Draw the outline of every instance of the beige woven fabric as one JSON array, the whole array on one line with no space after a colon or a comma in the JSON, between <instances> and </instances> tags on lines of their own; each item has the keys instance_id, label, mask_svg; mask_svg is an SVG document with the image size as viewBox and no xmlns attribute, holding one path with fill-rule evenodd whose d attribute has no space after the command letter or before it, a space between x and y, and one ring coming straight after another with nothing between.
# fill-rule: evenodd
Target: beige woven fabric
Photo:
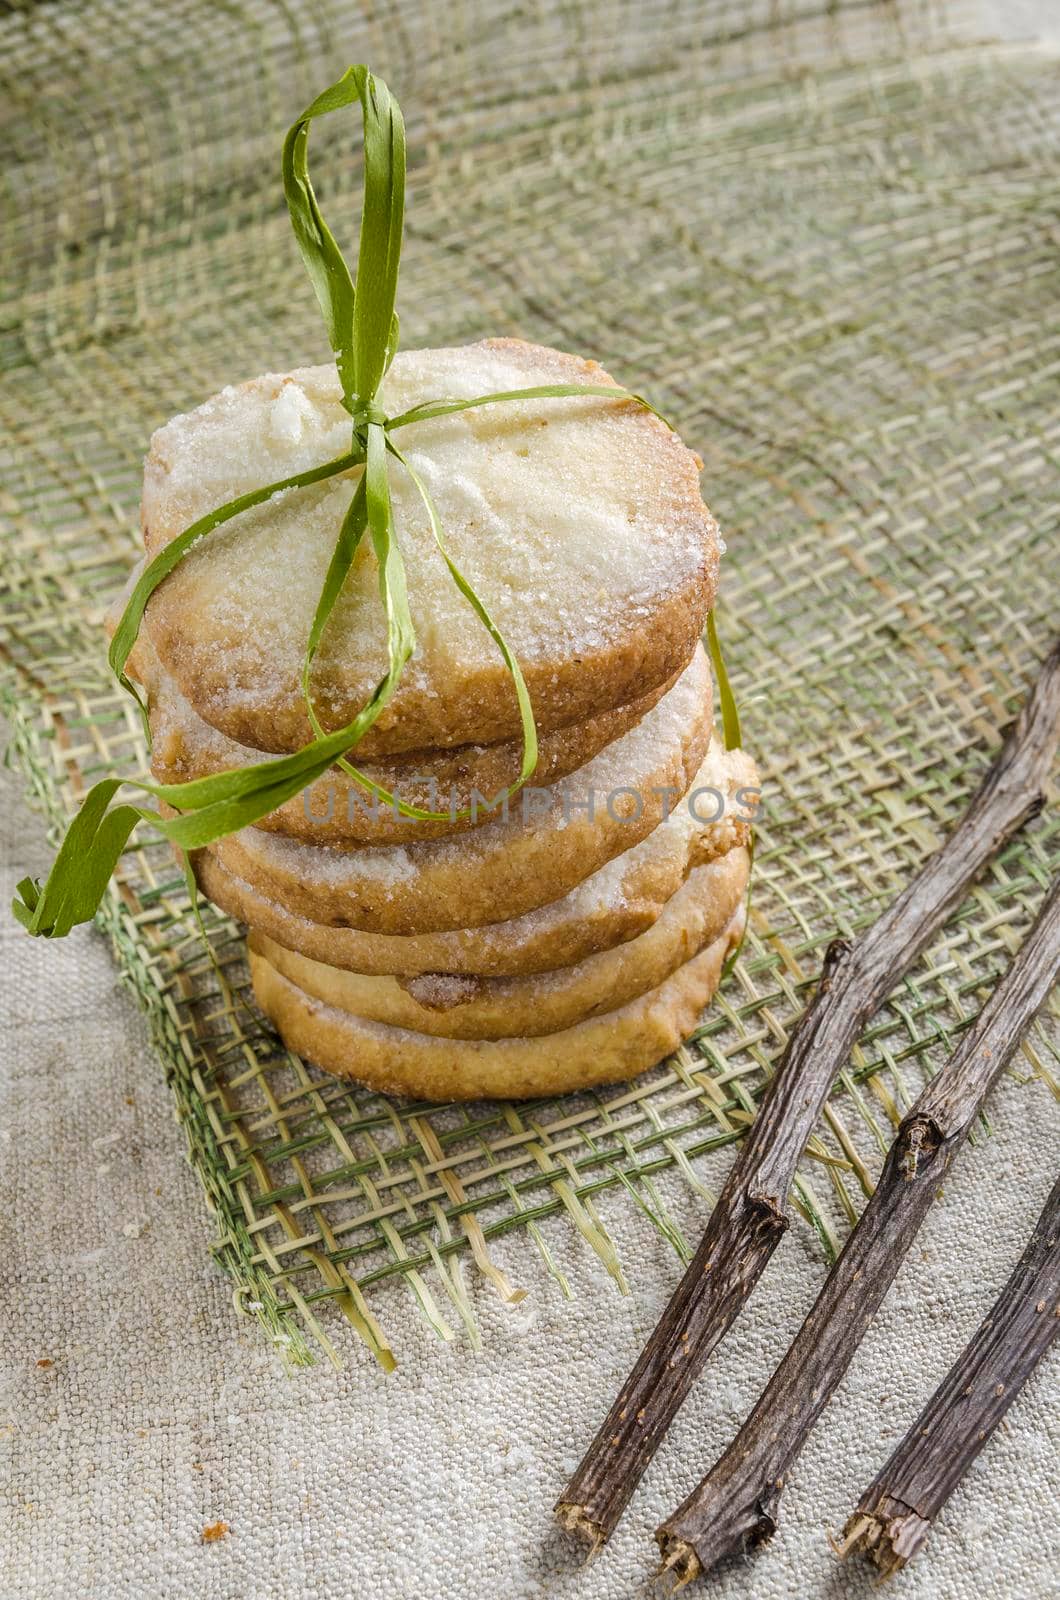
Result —
<instances>
[{"instance_id":1,"label":"beige woven fabric","mask_svg":"<svg viewBox=\"0 0 1060 1600\"><path fill-rule=\"evenodd\" d=\"M404 1277L373 1284L370 1298L402 1365L387 1379L336 1313L326 1320L346 1362L284 1375L259 1326L233 1313L230 1278L211 1265L201 1189L186 1167L158 1057L102 937L83 931L53 947L32 943L1 916L3 1069L0 1073L0 1599L201 1600L494 1600L494 1596L609 1600L641 1593L654 1564L651 1531L726 1443L808 1308L826 1270L819 1239L799 1220L675 1425L609 1550L589 1569L553 1527L549 1509L678 1277L678 1258L618 1185L594 1199L632 1292L624 1297L564 1214L543 1218L540 1231L575 1298L567 1302L524 1228L491 1239L491 1256L529 1296L508 1308L469 1263L464 1274L484 1349L436 1340ZM238 368L284 361L316 325L282 219L259 210L255 179L303 77L306 99L323 62L357 49L401 83L421 152L420 227L473 173L461 130L520 92L528 59L561 84L583 83L577 59L533 53L555 20L592 67L585 80L602 103L629 79L628 127L607 113L609 159L625 162L659 118L654 92L702 34L725 36L710 62L709 96L686 84L674 111L678 133L698 99L714 104L731 74L890 51L903 28L912 55L942 38L950 9L965 12L971 34L1058 32L1049 0L830 7L813 0L716 0L660 7L657 28L628 0L598 4L600 51L570 5L434 7L438 25L419 29L398 6L216 7L224 48L187 21L195 6L117 8L96 0L81 70L103 87L116 58L134 76L153 53L240 87L227 52L236 34L266 66L253 129L235 92L213 99L206 134L182 79L165 96L140 84L128 145L110 151L56 69L42 116L13 116L35 160L32 194L11 181L27 262L25 341L5 309L0 326L18 381L0 386L14 454L0 496L10 544L45 595L58 556L81 535L125 562L147 406L200 397ZM876 1592L865 1568L838 1568L826 1544L1003 1283L1050 1185L1060 1142L1060 1111L1043 1077L1005 1080L991 1101L992 1133L966 1151L834 1402L794 1470L774 1545L701 1594L865 1597ZM687 324L615 326L628 369L674 387L737 522L727 592L790 680L815 652L791 644L783 611L839 581L834 559L819 572L797 518L817 515L786 442L804 436L806 384L829 464L832 408L849 440L850 373L783 345L748 378L747 354L761 347L756 296L777 304L769 261L725 278L726 313L701 330L691 292L705 235L693 234L670 261ZM909 388L909 412L926 407L923 472L948 467L932 500L911 447L900 451L901 480L876 483L905 507L896 549L923 513L936 528L954 515L998 541L999 582L1051 512L1036 474L1049 415L1037 401L1032 428L1005 386L1015 352L1034 349L1024 375L1053 359L1023 335L1020 266L976 251L977 190L936 186L945 239L968 237L966 286L985 285L981 316L957 301L982 356L985 420L949 455L932 432L949 360L963 370L958 326ZM1056 1594L1047 1564L1060 1502L1060 1358L1032 1382L942 1517L926 1553L899 1582L904 1596L995 1600ZM437 276L438 240L414 233L407 254L412 343L512 325L575 341L595 285L589 242L570 225L532 240L525 275L535 302L507 299L504 256L468 207L469 248L482 251L481 298L463 317ZM880 591L905 630L905 648L879 670L949 758L952 707L961 711L959 749L982 759L998 714L1042 652L1041 609L1020 610L1018 587L988 624L1005 643L1005 660L984 646L939 706L917 660L911 690L909 640L924 621L904 588ZM79 253L82 231L97 249L118 216L148 214L173 173L140 161L163 125L225 145L224 189L213 194L205 164L188 169L185 205L159 241L118 227L111 256ZM1016 937L1006 917L1041 857L1026 850L995 875L969 939L951 938L946 1025L974 1004L985 928L1005 953ZM207 239L180 291L211 354L191 370L164 317L166 262L177 259L201 206L233 219ZM20 804L22 782L0 773L0 894L48 863L41 820ZM985 589L946 583L946 564L911 596L942 621L951 667L981 635ZM4 36L57 58L78 43L75 6L50 4L4 13ZM739 583L740 522L765 534L794 526L796 570L777 563L773 590ZM752 404L773 430L762 452L705 426L722 370L738 412ZM537 126L554 118L556 152L581 145L565 121L573 90L550 102L545 85L521 124L516 155L534 172ZM245 322L249 300L223 296L258 260L264 242L281 269L259 322ZM465 69L468 42L497 69L456 104L455 135L429 94ZM708 1205L672 1168L655 1179L673 1222L694 1240ZM1014 157L998 197L1021 264L1037 249ZM41 366L72 408L40 436L25 418ZM856 370L887 391L891 359L909 354L901 329L893 347L867 345ZM667 239L670 196L642 171L638 215ZM854 850L839 910L883 891ZM549 272L559 250L582 296L565 322ZM895 241L918 174L915 153L893 173ZM862 121L888 115L895 74L882 65ZM914 810L897 870L920 858L932 832ZM695 1177L717 1189L732 1157L727 1148L695 1159ZM774 227L786 263L806 254L778 199ZM676 361L689 341L709 351L686 396ZM752 38L742 27L749 12L806 22ZM817 138L839 104L805 84ZM931 819L949 814L964 783L947 769ZM970 141L957 92L947 102L955 147ZM775 483L776 452L802 498L788 507ZM84 600L77 564L60 570L59 593ZM1055 146L1045 114L1033 121L1033 154ZM1010 507L1003 527L991 504L997 469ZM869 724L884 755L906 733ZM641 254L614 250L617 273L642 269ZM830 643L827 670L853 645L850 631ZM995 352L990 294L1000 297L1003 339ZM11 94L35 93L16 62ZM224 1522L227 1536L204 1545L203 1529ZM902 298L915 314L928 278ZM855 432L861 450L893 435ZM790 768L793 744L766 753ZM1005 117L988 126L1006 151ZM499 215L488 181L483 218ZM121 360L140 388L124 393ZM792 1013L770 1007L773 1029Z\"/></svg>"},{"instance_id":2,"label":"beige woven fabric","mask_svg":"<svg viewBox=\"0 0 1060 1600\"><path fill-rule=\"evenodd\" d=\"M486 1348L438 1342L401 1282L383 1288L379 1305L402 1365L388 1379L351 1337L342 1373L322 1363L285 1380L255 1326L234 1319L228 1280L208 1262L200 1192L178 1155L180 1138L143 1022L119 984L104 939L85 930L48 949L0 919L5 1015L0 1206L7 1226L0 1266L3 1390L0 1399L0 1592L6 1600L145 1600L341 1600L345 1597L440 1600L627 1600L653 1569L651 1531L729 1438L809 1306L825 1271L819 1246L801 1222L784 1242L753 1299L687 1404L608 1551L588 1570L551 1523L550 1507L677 1278L678 1259L619 1194L598 1201L634 1290L626 1298L561 1218L542 1226L576 1297L571 1303L535 1269L532 1295L507 1309L481 1277L468 1277ZM795 1470L774 1545L703 1593L724 1597L859 1596L873 1593L868 1569L839 1568L826 1542L997 1293L1048 1191L1060 1138L1060 1109L1042 1081L1005 1081L990 1104L994 1133L966 1151L847 1378ZM1056 1594L1047 1564L1060 1494L1060 1362L1035 1377L943 1516L925 1554L900 1581L903 1596L1000 1600ZM5 773L0 791L4 897L23 872L45 867L38 826ZM515 1283L537 1257L518 1233L492 1249ZM676 1218L691 1237L707 1209L677 1180L667 1190ZM696 1166L716 1186L731 1159L724 1150ZM203 1528L227 1521L227 1537L204 1546Z\"/></svg>"}]
</instances>

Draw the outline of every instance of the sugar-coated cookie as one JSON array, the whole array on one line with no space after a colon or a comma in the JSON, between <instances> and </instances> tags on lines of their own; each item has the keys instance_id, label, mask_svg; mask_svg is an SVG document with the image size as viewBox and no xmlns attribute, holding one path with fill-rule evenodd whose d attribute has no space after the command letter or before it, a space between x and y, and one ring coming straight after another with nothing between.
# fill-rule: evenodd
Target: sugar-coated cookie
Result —
<instances>
[{"instance_id":1,"label":"sugar-coated cookie","mask_svg":"<svg viewBox=\"0 0 1060 1600\"><path fill-rule=\"evenodd\" d=\"M590 396L502 403L408 426L393 435L434 496L450 552L492 613L525 672L540 730L550 733L646 695L688 661L715 595L719 551L717 529L699 494L699 460L658 418L634 402ZM233 739L262 750L295 750L311 737L300 682L305 644L337 535L361 468L312 486L284 491L201 540L158 589L149 604L144 624L161 661L200 716ZM147 553L152 556L201 516L238 496L340 457L351 445L351 419L342 406L336 370L330 365L259 377L223 391L155 432L145 466L141 521ZM417 490L396 460L390 472L397 539L404 558L417 647L393 700L360 747L362 756L516 739L521 731L514 689L498 652L445 570ZM612 383L596 363L516 340L499 339L457 348L398 352L378 398L391 416L429 399L567 382ZM368 700L386 665L385 626L375 556L364 541L322 641L313 676L316 704L325 727L345 726Z\"/></svg>"},{"instance_id":2,"label":"sugar-coated cookie","mask_svg":"<svg viewBox=\"0 0 1060 1600\"><path fill-rule=\"evenodd\" d=\"M526 788L513 798L508 814L464 834L403 845L340 847L317 845L251 827L219 839L212 848L223 867L292 911L321 923L395 935L443 931L512 919L563 896L586 877L652 832L692 785L710 740L709 666L701 649L676 684L641 723L556 786Z\"/></svg>"},{"instance_id":3,"label":"sugar-coated cookie","mask_svg":"<svg viewBox=\"0 0 1060 1600\"><path fill-rule=\"evenodd\" d=\"M658 987L619 1008L544 1036L468 1040L431 1036L362 1019L308 996L252 948L249 954L255 996L289 1048L327 1070L382 1091L424 1100L466 1100L487 1097L514 1098L550 1095L633 1077L666 1057L689 1035L718 985L726 957L742 933L745 914L742 904L716 941L665 979Z\"/></svg>"},{"instance_id":4,"label":"sugar-coated cookie","mask_svg":"<svg viewBox=\"0 0 1060 1600\"><path fill-rule=\"evenodd\" d=\"M250 946L284 976L310 996L366 1019L427 1034L469 1039L550 1034L602 1012L613 1010L654 988L721 934L744 897L749 873L749 852L738 848L716 863L692 873L650 928L637 937L570 966L526 977L488 978L433 972L412 979L359 974L320 963L251 930Z\"/></svg>"},{"instance_id":5,"label":"sugar-coated cookie","mask_svg":"<svg viewBox=\"0 0 1060 1600\"><path fill-rule=\"evenodd\" d=\"M638 936L653 924L689 874L749 843L758 777L753 759L744 751L725 752L715 740L697 777L697 787L710 787L703 805L710 806L713 793L725 796L725 814L715 822L705 807L683 804L638 845L607 863L561 899L509 921L440 933L397 936L327 926L287 910L254 885L225 870L210 849L193 852L193 863L202 891L223 910L267 934L278 943L328 964L362 973L411 977L436 971L486 976L518 976L560 968Z\"/></svg>"}]
</instances>

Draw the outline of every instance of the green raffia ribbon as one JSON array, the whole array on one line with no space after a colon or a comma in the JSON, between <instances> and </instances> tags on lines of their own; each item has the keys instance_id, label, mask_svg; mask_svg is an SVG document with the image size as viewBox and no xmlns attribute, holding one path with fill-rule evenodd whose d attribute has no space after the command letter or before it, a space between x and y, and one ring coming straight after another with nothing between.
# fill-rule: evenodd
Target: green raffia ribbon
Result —
<instances>
[{"instance_id":1,"label":"green raffia ribbon","mask_svg":"<svg viewBox=\"0 0 1060 1600\"><path fill-rule=\"evenodd\" d=\"M708 615L706 631L708 648L722 712L723 738L726 750L741 749L742 739L739 712L724 662L713 609ZM718 985L726 981L740 956L750 923L750 913L753 873L749 870L745 904L745 923L739 939L724 961ZM752 829L748 844L749 868L753 868L754 852L754 833Z\"/></svg>"},{"instance_id":2,"label":"green raffia ribbon","mask_svg":"<svg viewBox=\"0 0 1060 1600\"><path fill-rule=\"evenodd\" d=\"M395 306L404 214L405 140L401 111L384 83L358 64L316 98L288 132L283 149L283 184L292 226L325 321L351 426L351 449L330 462L249 492L208 513L179 534L146 564L111 640L108 662L120 684L136 699L150 741L146 705L125 670L152 593L197 542L280 491L297 490L358 468L363 469L338 535L306 645L301 683L313 738L305 747L285 757L177 784L108 778L92 787L68 829L45 884L26 878L19 885L13 913L33 936L60 937L93 917L136 823L147 822L181 852L202 847L270 813L336 765L405 816L432 821L450 816L410 806L369 779L346 759L391 699L416 643L402 557L394 531L388 461L396 461L418 491L450 576L497 646L514 685L521 717L523 753L519 777L508 789L509 796L525 783L537 765L537 735L530 698L521 669L484 603L447 553L438 514L426 486L392 436L410 425L492 403L586 395L636 403L659 415L644 398L614 385L554 384L498 392L468 399L438 398L388 418L376 402L377 392L397 349L399 326ZM366 533L374 550L387 626L387 668L366 703L349 724L327 733L321 725L312 700L312 666L330 617ZM359 103L363 113L364 185L356 283L320 209L309 175L307 152L310 124L315 118ZM709 640L721 693L726 745L739 742L739 729L711 617ZM164 818L154 808L113 800L125 782L173 809L178 815Z\"/></svg>"},{"instance_id":3,"label":"green raffia ribbon","mask_svg":"<svg viewBox=\"0 0 1060 1600\"><path fill-rule=\"evenodd\" d=\"M722 714L723 737L726 750L741 749L742 741L740 721L737 705L730 683L724 662L713 609L708 615L706 628L708 649L718 690Z\"/></svg>"}]
</instances>

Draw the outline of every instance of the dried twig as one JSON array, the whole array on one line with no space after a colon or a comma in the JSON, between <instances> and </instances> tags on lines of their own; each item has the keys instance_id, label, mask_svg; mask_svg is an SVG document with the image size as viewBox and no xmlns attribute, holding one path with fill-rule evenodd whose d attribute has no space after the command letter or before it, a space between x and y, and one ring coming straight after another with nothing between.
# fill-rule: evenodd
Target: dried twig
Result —
<instances>
[{"instance_id":1,"label":"dried twig","mask_svg":"<svg viewBox=\"0 0 1060 1600\"><path fill-rule=\"evenodd\" d=\"M1057 740L1060 717L1060 643L1044 662L1032 694L956 829L927 861L901 895L856 942L834 941L827 951L817 992L797 1024L689 1267L593 1442L554 1509L562 1525L599 1548L610 1536L654 1452L713 1348L725 1334L768 1261L787 1224L783 1209L801 1153L861 1029L963 898L969 886L998 849L1041 806L1043 787Z\"/></svg>"},{"instance_id":2,"label":"dried twig","mask_svg":"<svg viewBox=\"0 0 1060 1600\"><path fill-rule=\"evenodd\" d=\"M854 1549L867 1553L886 1576L903 1567L921 1548L938 1513L1060 1331L1060 1181L1058 1177L1021 1259L993 1308L849 1519L839 1551L844 1556Z\"/></svg>"},{"instance_id":3,"label":"dried twig","mask_svg":"<svg viewBox=\"0 0 1060 1600\"><path fill-rule=\"evenodd\" d=\"M972 1127L988 1091L1060 973L1060 881L1058 877L1017 958L943 1069L931 1080L902 1121L875 1190L798 1335L733 1443L675 1514L656 1531L666 1567L675 1571L680 1585L713 1568L724 1557L767 1538L775 1531L777 1506L790 1467L810 1429L838 1385L936 1195L947 1168Z\"/></svg>"}]
</instances>

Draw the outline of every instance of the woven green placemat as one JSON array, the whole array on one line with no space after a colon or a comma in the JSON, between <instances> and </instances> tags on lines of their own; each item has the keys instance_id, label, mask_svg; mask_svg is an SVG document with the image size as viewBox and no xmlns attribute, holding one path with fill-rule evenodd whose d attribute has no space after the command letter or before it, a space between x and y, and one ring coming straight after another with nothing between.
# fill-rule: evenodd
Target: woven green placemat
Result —
<instances>
[{"instance_id":1,"label":"woven green placemat","mask_svg":"<svg viewBox=\"0 0 1060 1600\"><path fill-rule=\"evenodd\" d=\"M519 1278L561 1274L548 1248L556 1216L577 1230L623 1286L623 1271L592 1197L619 1189L680 1253L688 1247L666 1206L669 1182L703 1183L696 1156L740 1136L832 935L867 922L962 809L1047 646L1056 619L1059 291L1055 246L1060 68L1045 56L971 46L925 5L400 5L352 20L340 6L125 4L19 6L0 15L0 122L6 155L0 261L0 524L5 622L2 685L16 761L55 826L91 780L144 759L128 702L108 684L99 621L136 551L139 465L152 427L231 380L326 357L278 188L278 140L295 112L348 61L368 59L391 82L409 117L410 207L400 306L406 346L513 332L594 355L657 400L705 459L704 488L729 540L720 619L747 735L767 778L750 934L736 970L689 1047L634 1085L530 1105L409 1106L331 1079L287 1055L247 1001L241 930L207 913L222 985L205 958L173 860L157 845L130 850L101 920L150 1021L236 1296L292 1364L343 1349L342 1316L386 1360L384 1282L400 1278L438 1330L478 1337L463 1270L470 1260L495 1278L490 1240L517 1231L526 1242ZM873 1155L936 1054L974 1014L1023 933L1060 854L1060 821L1043 817L1011 845L865 1034L804 1163L795 1200L830 1252L869 1186ZM316 136L328 217L354 217L360 153L326 127ZM1026 1068L1054 1079L1057 1049L1042 1028L1025 1045Z\"/></svg>"}]
</instances>

